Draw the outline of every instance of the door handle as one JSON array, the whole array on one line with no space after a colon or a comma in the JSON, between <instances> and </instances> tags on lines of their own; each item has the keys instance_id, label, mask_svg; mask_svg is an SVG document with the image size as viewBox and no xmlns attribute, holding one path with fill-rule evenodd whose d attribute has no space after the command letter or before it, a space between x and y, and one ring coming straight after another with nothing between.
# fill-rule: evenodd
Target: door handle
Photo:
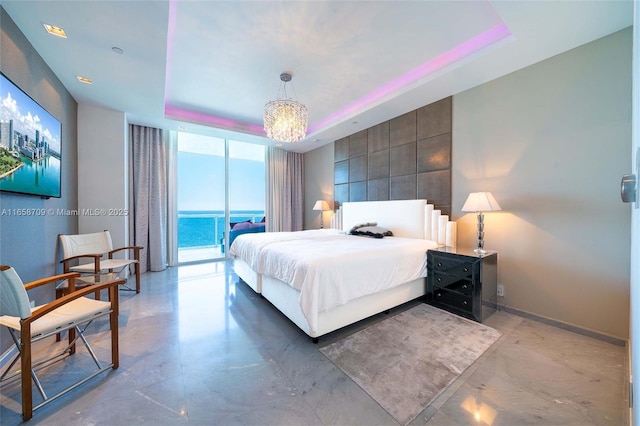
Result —
<instances>
[{"instance_id":1,"label":"door handle","mask_svg":"<svg viewBox=\"0 0 640 426\"><path fill-rule=\"evenodd\" d=\"M632 203L636 201L637 197L637 179L635 174L626 174L622 176L621 187L621 197L623 202L628 203Z\"/></svg>"}]
</instances>

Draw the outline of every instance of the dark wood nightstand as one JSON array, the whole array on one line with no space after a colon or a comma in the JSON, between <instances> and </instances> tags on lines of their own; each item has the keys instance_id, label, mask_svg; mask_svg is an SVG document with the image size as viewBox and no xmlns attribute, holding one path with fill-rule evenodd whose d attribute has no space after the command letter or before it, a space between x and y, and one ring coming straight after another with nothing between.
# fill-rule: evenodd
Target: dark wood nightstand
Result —
<instances>
[{"instance_id":1,"label":"dark wood nightstand","mask_svg":"<svg viewBox=\"0 0 640 426\"><path fill-rule=\"evenodd\" d=\"M427 251L427 303L473 320L482 322L497 310L497 252L490 251L480 256L471 250L455 250L445 247Z\"/></svg>"}]
</instances>

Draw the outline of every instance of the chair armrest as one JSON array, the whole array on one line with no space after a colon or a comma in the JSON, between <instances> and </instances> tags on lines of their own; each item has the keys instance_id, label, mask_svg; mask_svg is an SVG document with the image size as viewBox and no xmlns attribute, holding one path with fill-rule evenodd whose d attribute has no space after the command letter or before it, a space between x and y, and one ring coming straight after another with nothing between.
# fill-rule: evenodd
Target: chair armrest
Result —
<instances>
[{"instance_id":1,"label":"chair armrest","mask_svg":"<svg viewBox=\"0 0 640 426\"><path fill-rule=\"evenodd\" d=\"M109 251L108 254L109 258L112 258L112 255L117 252L125 250L133 250L134 252L134 256L136 260L139 260L139 254L141 249L142 251L143 247L141 246L126 246Z\"/></svg>"},{"instance_id":2,"label":"chair armrest","mask_svg":"<svg viewBox=\"0 0 640 426\"><path fill-rule=\"evenodd\" d=\"M68 263L73 260L76 260L81 258L90 257L94 258L94 273L98 274L100 271L100 260L102 256L101 254L82 254L84 255L79 255L67 258L59 262L63 264L63 272L69 272L69 267Z\"/></svg>"},{"instance_id":3,"label":"chair armrest","mask_svg":"<svg viewBox=\"0 0 640 426\"><path fill-rule=\"evenodd\" d=\"M81 276L81 274L76 272L71 273L67 273L48 277L44 278L24 284L25 290L30 290L41 286L47 284L57 281L60 281L77 277Z\"/></svg>"},{"instance_id":4,"label":"chair armrest","mask_svg":"<svg viewBox=\"0 0 640 426\"><path fill-rule=\"evenodd\" d=\"M30 323L40 318L50 312L70 302L79 298L103 289L120 285L127 282L123 278L118 280L108 281L94 285L75 291L44 305L32 312L31 316L22 320L22 323Z\"/></svg>"}]
</instances>

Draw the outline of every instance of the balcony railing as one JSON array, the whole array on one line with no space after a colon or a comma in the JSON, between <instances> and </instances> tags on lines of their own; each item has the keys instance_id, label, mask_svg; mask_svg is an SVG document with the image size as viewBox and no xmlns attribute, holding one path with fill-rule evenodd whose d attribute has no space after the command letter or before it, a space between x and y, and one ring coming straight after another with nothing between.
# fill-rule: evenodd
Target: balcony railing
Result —
<instances>
[{"instance_id":1,"label":"balcony railing","mask_svg":"<svg viewBox=\"0 0 640 426\"><path fill-rule=\"evenodd\" d=\"M222 246L224 245L225 225L225 216L224 212L218 211L180 211L178 214L178 246L179 262L183 262L201 260L212 259L224 257ZM231 223L250 220L253 222L259 222L264 216L264 211L233 211L229 214Z\"/></svg>"}]
</instances>

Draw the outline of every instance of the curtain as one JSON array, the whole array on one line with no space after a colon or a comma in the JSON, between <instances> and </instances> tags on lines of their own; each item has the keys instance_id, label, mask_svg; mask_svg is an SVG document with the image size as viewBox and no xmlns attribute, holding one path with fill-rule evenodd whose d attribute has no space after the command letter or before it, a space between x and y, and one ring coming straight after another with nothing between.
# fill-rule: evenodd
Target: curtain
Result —
<instances>
[{"instance_id":1,"label":"curtain","mask_svg":"<svg viewBox=\"0 0 640 426\"><path fill-rule=\"evenodd\" d=\"M278 148L268 147L267 152L267 159L266 164L267 172L266 231L299 231L303 229L304 200L304 154L289 152Z\"/></svg>"},{"instance_id":2,"label":"curtain","mask_svg":"<svg viewBox=\"0 0 640 426\"><path fill-rule=\"evenodd\" d=\"M130 174L129 193L131 210L129 218L130 222L130 244L144 246L141 255L141 272L150 271L161 271L167 267L167 152L168 132L160 129L136 125L130 125Z\"/></svg>"},{"instance_id":3,"label":"curtain","mask_svg":"<svg viewBox=\"0 0 640 426\"><path fill-rule=\"evenodd\" d=\"M304 212L304 158L303 154L294 152L287 152L287 164L286 168L287 178L285 192L290 198L287 203L289 215L288 220L290 223L291 231L299 231L303 230Z\"/></svg>"}]
</instances>

